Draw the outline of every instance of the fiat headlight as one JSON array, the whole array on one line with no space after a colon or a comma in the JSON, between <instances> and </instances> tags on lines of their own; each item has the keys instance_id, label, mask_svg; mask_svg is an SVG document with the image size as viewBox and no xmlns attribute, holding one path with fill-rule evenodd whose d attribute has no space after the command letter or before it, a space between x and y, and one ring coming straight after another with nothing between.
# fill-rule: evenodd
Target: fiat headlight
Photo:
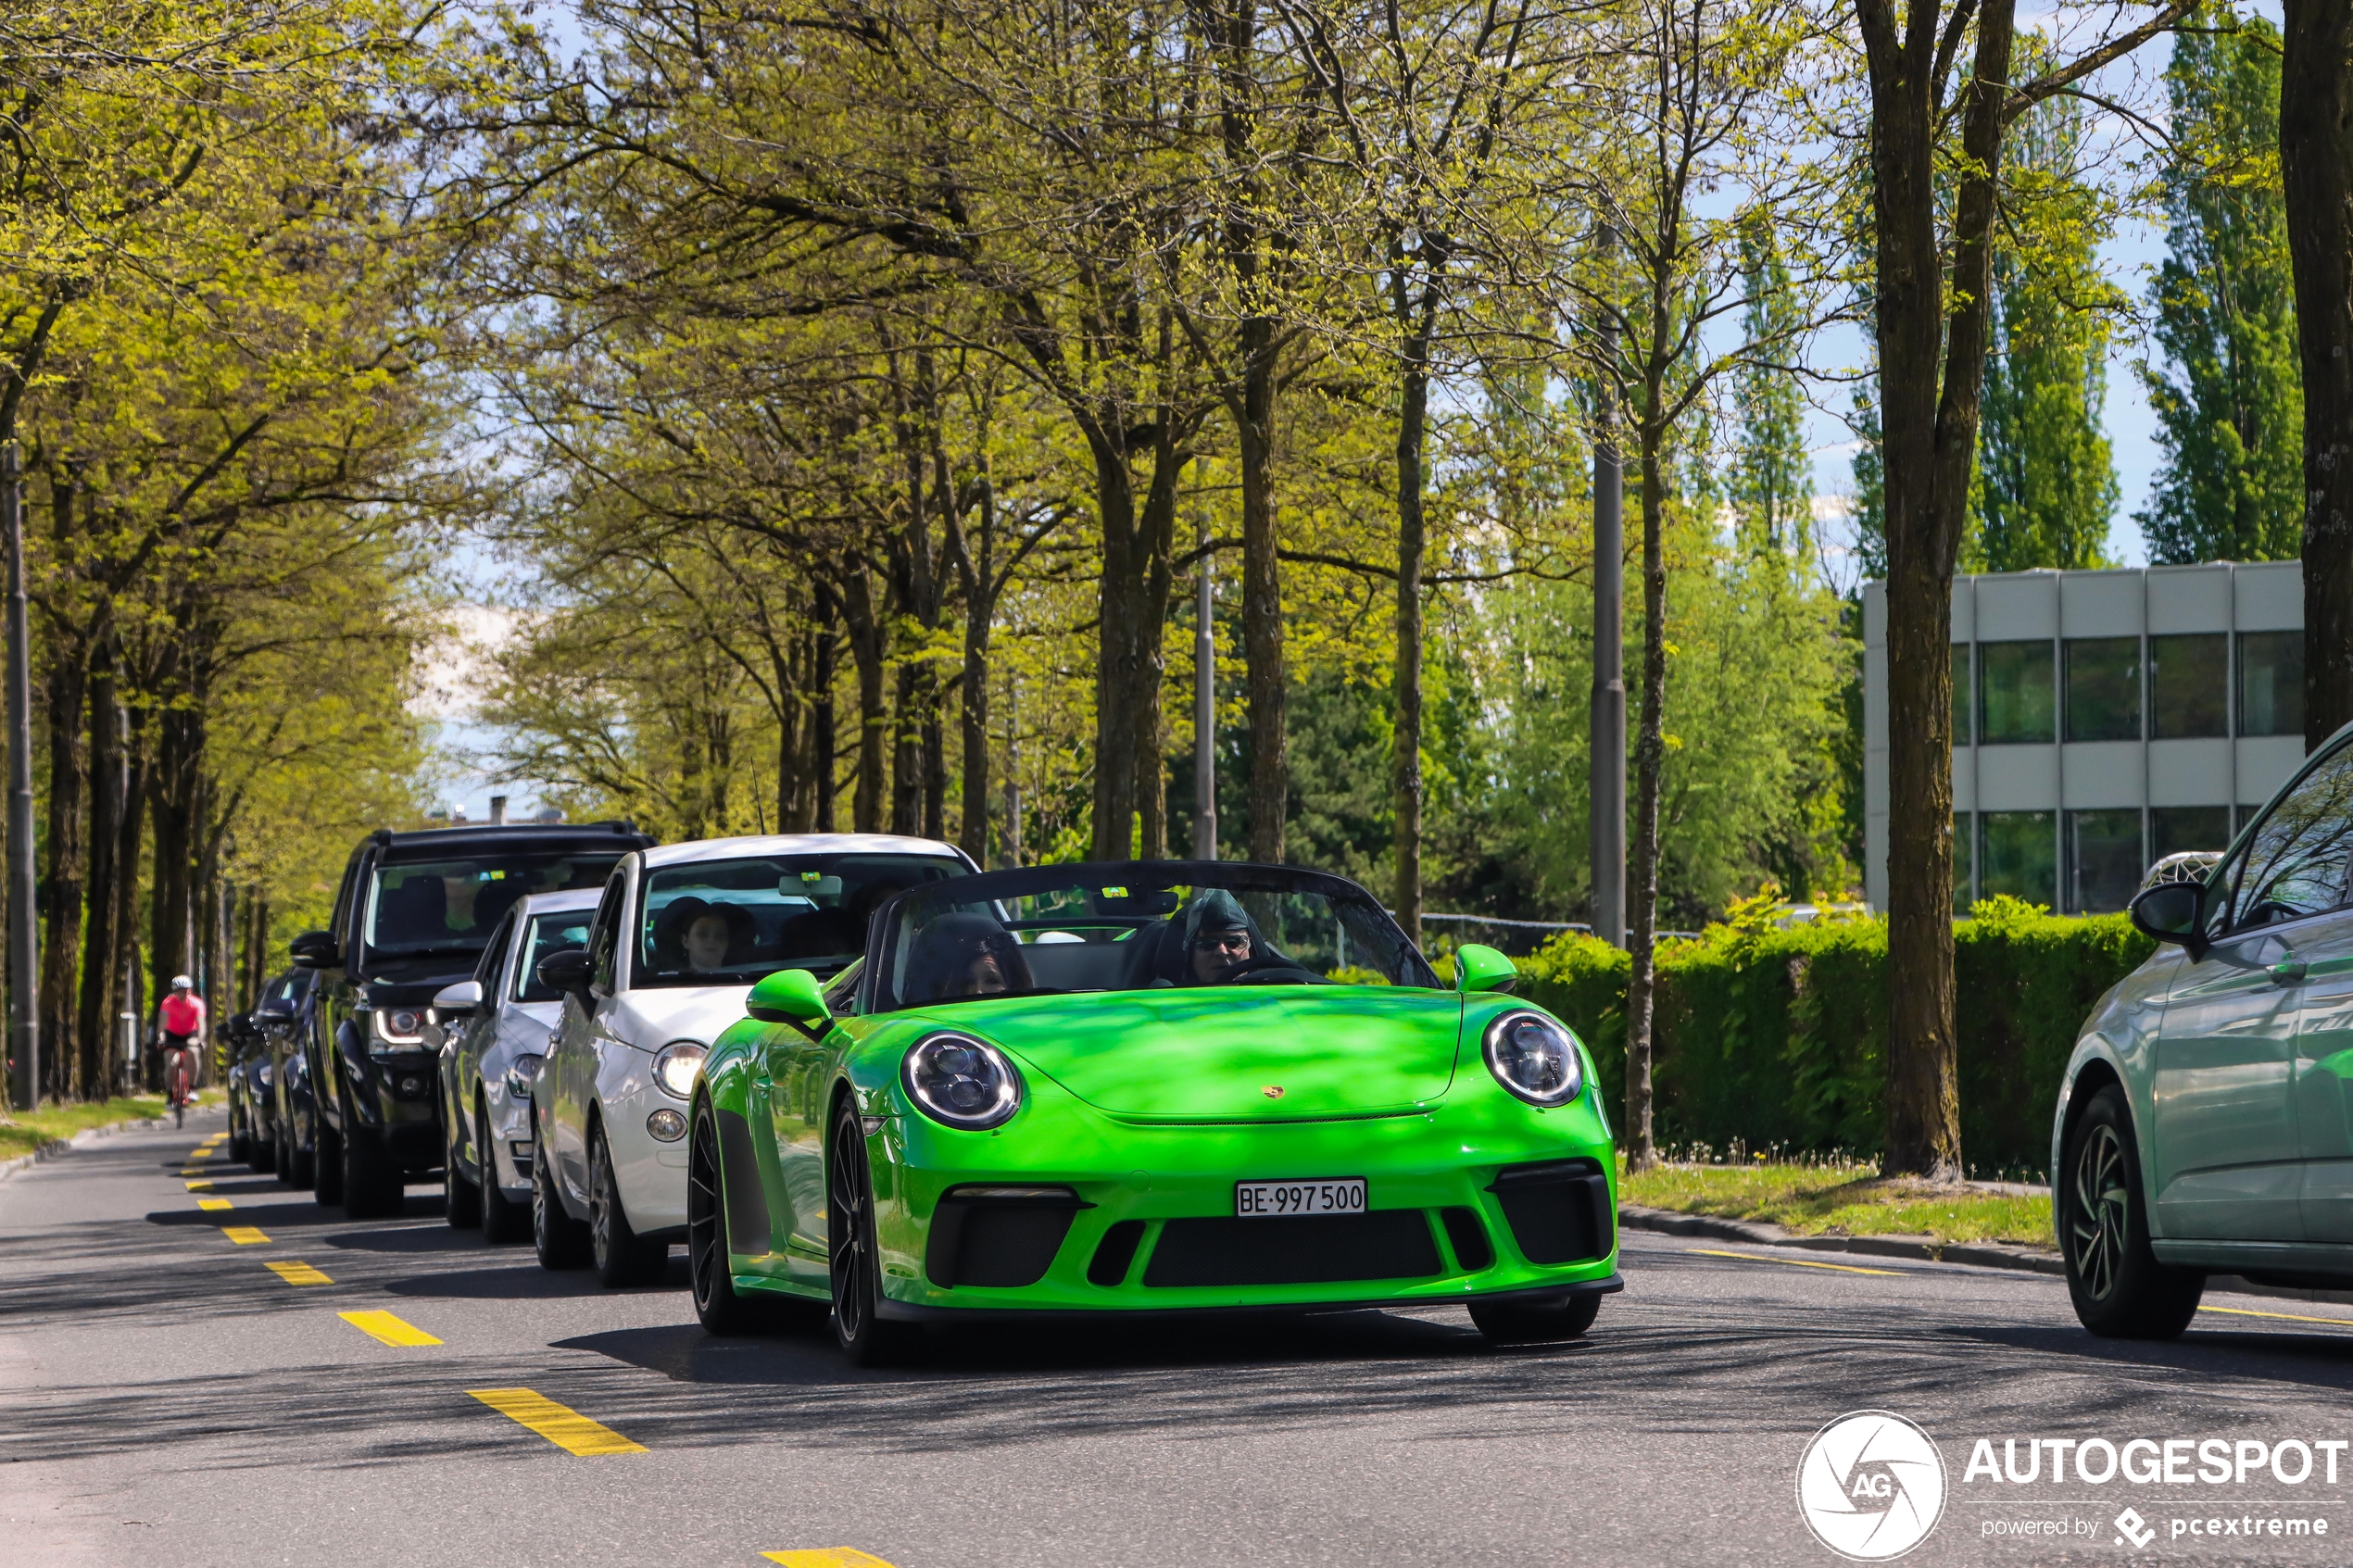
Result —
<instances>
[{"instance_id":1,"label":"fiat headlight","mask_svg":"<svg viewBox=\"0 0 2353 1568\"><path fill-rule=\"evenodd\" d=\"M539 1054L525 1053L515 1056L504 1077L509 1095L519 1100L529 1100L544 1068L545 1057Z\"/></svg>"},{"instance_id":2,"label":"fiat headlight","mask_svg":"<svg viewBox=\"0 0 2353 1568\"><path fill-rule=\"evenodd\" d=\"M1576 1040L1564 1026L1535 1012L1512 1011L1496 1018L1485 1030L1484 1060L1497 1081L1509 1092L1530 1104L1550 1108L1574 1100L1583 1086L1583 1072Z\"/></svg>"},{"instance_id":3,"label":"fiat headlight","mask_svg":"<svg viewBox=\"0 0 2353 1568\"><path fill-rule=\"evenodd\" d=\"M919 1042L908 1053L902 1064L902 1084L909 1097L926 1115L949 1126L965 1130L987 1130L1002 1124L1015 1113L1021 1099L1021 1081L1009 1060L995 1047L968 1035L941 1033Z\"/></svg>"},{"instance_id":4,"label":"fiat headlight","mask_svg":"<svg viewBox=\"0 0 2353 1568\"><path fill-rule=\"evenodd\" d=\"M690 1097L695 1080L708 1053L706 1047L698 1042L681 1040L664 1046L655 1056L653 1065L655 1081L667 1093L683 1100Z\"/></svg>"}]
</instances>

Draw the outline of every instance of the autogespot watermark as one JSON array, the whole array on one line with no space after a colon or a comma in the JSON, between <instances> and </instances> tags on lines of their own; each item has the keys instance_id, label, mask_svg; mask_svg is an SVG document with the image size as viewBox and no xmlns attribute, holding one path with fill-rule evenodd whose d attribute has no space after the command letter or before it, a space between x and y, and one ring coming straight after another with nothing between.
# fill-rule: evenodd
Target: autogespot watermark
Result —
<instances>
[{"instance_id":1,"label":"autogespot watermark","mask_svg":"<svg viewBox=\"0 0 2353 1568\"><path fill-rule=\"evenodd\" d=\"M1904 1556L1930 1536L1951 1503L1985 1542L2052 1542L2142 1551L2161 1541L2183 1542L2207 1551L2327 1538L2339 1500L2329 1490L2353 1481L2353 1439L2227 1437L1975 1437L1957 1488L1950 1492L1942 1452L1923 1427L1894 1412L1868 1409L1843 1415L1816 1432L1799 1461L1797 1496L1802 1517L1823 1546L1852 1561L1882 1562ZM2137 1493L2154 1518L2133 1506L2133 1487L2183 1488L2189 1493ZM2060 1488L2068 1496L2037 1498L2028 1488Z\"/></svg>"}]
</instances>

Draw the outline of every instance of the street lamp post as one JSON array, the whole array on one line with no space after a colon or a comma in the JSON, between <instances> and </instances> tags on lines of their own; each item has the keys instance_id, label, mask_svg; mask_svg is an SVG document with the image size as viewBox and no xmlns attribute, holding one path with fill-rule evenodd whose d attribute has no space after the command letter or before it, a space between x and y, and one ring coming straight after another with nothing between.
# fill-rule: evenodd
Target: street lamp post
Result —
<instances>
[{"instance_id":1,"label":"street lamp post","mask_svg":"<svg viewBox=\"0 0 2353 1568\"><path fill-rule=\"evenodd\" d=\"M1214 761L1214 552L1209 549L1209 527L1205 511L1200 530L1202 548L1198 576L1195 651L1195 813L1192 851L1197 860L1217 859L1216 786Z\"/></svg>"},{"instance_id":2,"label":"street lamp post","mask_svg":"<svg viewBox=\"0 0 2353 1568\"><path fill-rule=\"evenodd\" d=\"M7 1005L11 1103L18 1110L36 1109L41 1084L38 1038L35 870L31 745L29 631L18 445L10 439L0 443L0 534L4 534L8 594L6 624L8 751L10 783L6 828L7 896L6 900Z\"/></svg>"}]
</instances>

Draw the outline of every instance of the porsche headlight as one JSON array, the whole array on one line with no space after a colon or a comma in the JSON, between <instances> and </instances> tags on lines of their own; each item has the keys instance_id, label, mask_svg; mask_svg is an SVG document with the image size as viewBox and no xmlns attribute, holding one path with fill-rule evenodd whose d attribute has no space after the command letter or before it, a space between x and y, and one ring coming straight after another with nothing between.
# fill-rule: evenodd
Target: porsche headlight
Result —
<instances>
[{"instance_id":1,"label":"porsche headlight","mask_svg":"<svg viewBox=\"0 0 2353 1568\"><path fill-rule=\"evenodd\" d=\"M544 1068L545 1057L539 1054L524 1053L514 1057L504 1078L510 1096L519 1100L529 1100Z\"/></svg>"},{"instance_id":2,"label":"porsche headlight","mask_svg":"<svg viewBox=\"0 0 2353 1568\"><path fill-rule=\"evenodd\" d=\"M1573 1101L1583 1086L1582 1063L1574 1039L1565 1027L1538 1013L1514 1010L1498 1017L1486 1028L1484 1057L1493 1076L1509 1092L1530 1104L1549 1108Z\"/></svg>"},{"instance_id":3,"label":"porsche headlight","mask_svg":"<svg viewBox=\"0 0 2353 1568\"><path fill-rule=\"evenodd\" d=\"M422 1010L407 1009L371 1009L369 1015L376 1044L384 1047L405 1047L422 1044L422 1030L425 1015Z\"/></svg>"},{"instance_id":4,"label":"porsche headlight","mask_svg":"<svg viewBox=\"0 0 2353 1568\"><path fill-rule=\"evenodd\" d=\"M965 1130L987 1130L1002 1124L1018 1110L1022 1085L1010 1061L994 1047L969 1035L942 1033L925 1039L910 1049L902 1064L902 1084L911 1100L928 1116L949 1126Z\"/></svg>"},{"instance_id":5,"label":"porsche headlight","mask_svg":"<svg viewBox=\"0 0 2353 1568\"><path fill-rule=\"evenodd\" d=\"M655 1055L653 1068L655 1080L665 1092L682 1099L690 1098L695 1080L707 1055L707 1048L700 1043L689 1040L679 1040L665 1046Z\"/></svg>"}]
</instances>

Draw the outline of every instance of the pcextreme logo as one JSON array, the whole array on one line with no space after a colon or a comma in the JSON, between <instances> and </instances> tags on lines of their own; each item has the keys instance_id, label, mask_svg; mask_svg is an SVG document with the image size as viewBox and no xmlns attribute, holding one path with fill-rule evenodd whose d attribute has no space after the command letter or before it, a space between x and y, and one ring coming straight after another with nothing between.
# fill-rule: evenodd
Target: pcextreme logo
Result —
<instances>
[{"instance_id":1,"label":"pcextreme logo","mask_svg":"<svg viewBox=\"0 0 2353 1568\"><path fill-rule=\"evenodd\" d=\"M1799 1464L1796 1491L1801 1513L1817 1539L1835 1553L1857 1562L1884 1562L1903 1556L1925 1539L1942 1516L1948 1480L1941 1452L1926 1432L1908 1419L1884 1411L1866 1410L1844 1414L1820 1428L1808 1444Z\"/></svg>"}]
</instances>

